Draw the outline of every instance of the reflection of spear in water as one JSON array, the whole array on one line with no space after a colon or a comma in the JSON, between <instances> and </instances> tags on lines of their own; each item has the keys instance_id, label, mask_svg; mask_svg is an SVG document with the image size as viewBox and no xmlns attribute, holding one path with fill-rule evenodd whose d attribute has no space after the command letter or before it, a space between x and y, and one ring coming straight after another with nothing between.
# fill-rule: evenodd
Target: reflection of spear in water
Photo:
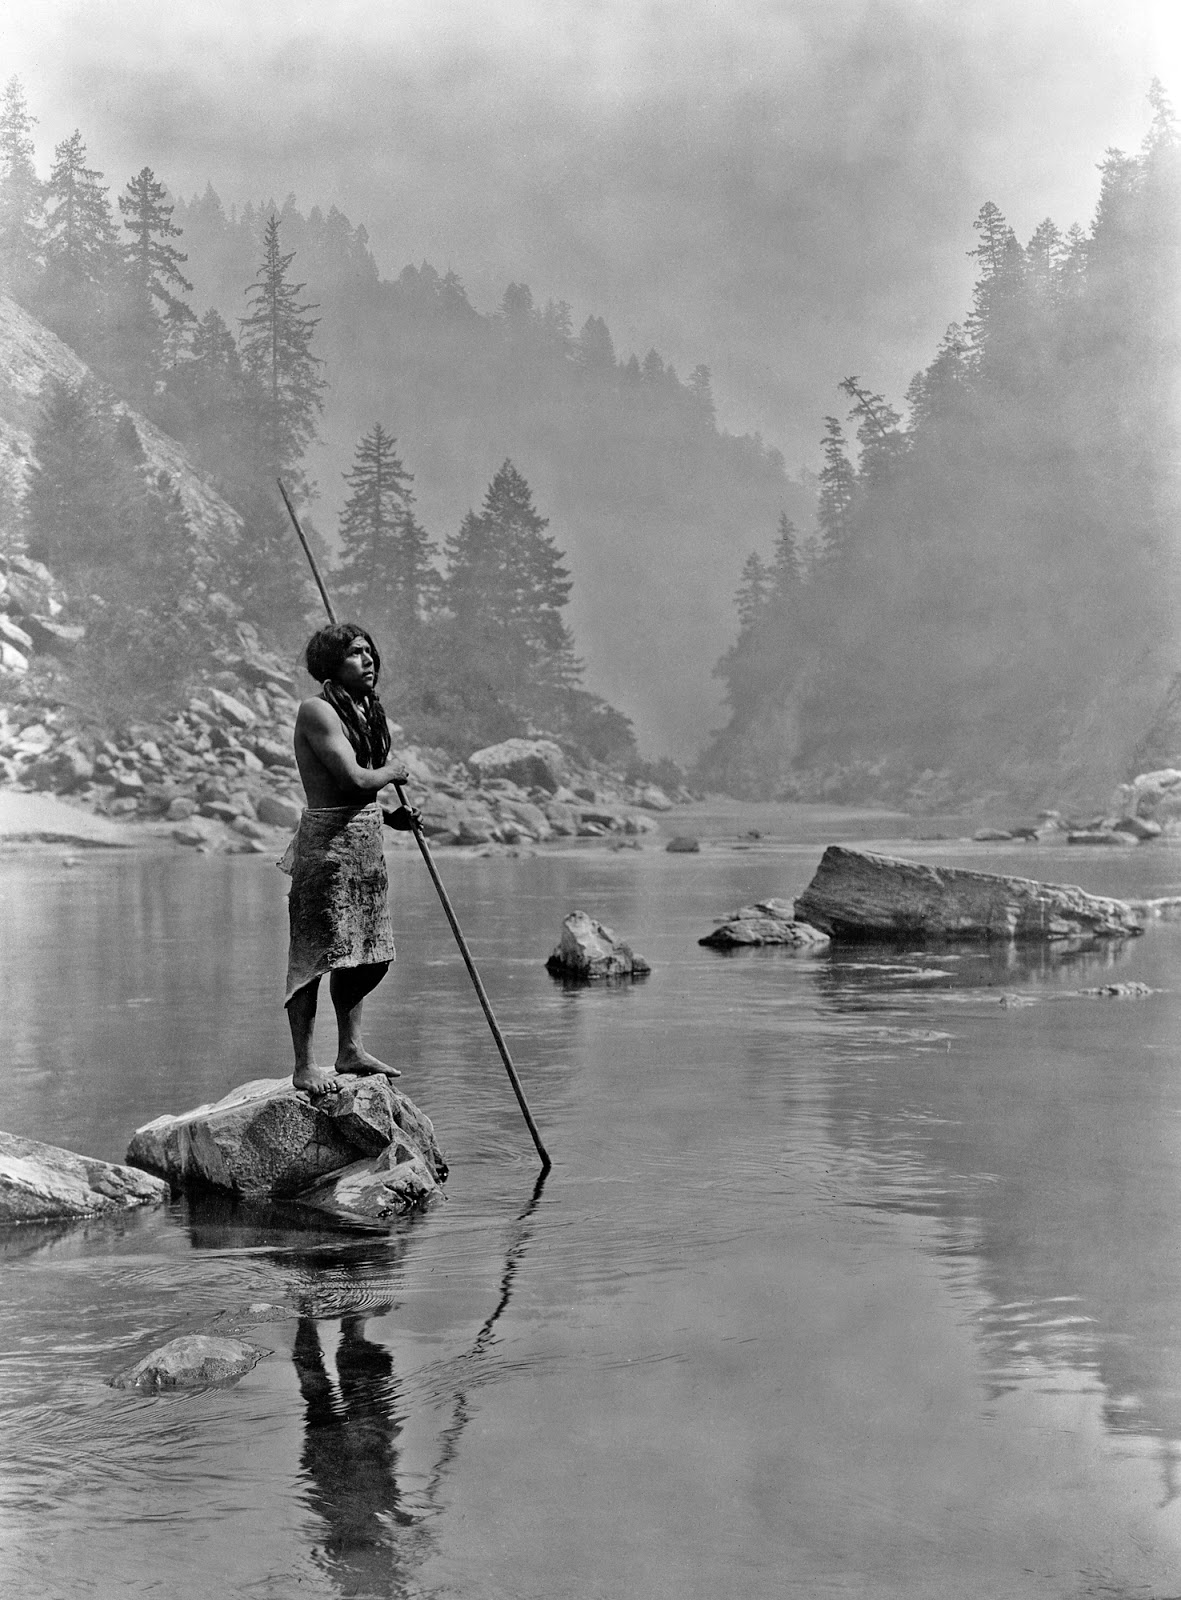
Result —
<instances>
[{"instance_id":1,"label":"reflection of spear in water","mask_svg":"<svg viewBox=\"0 0 1181 1600\"><path fill-rule=\"evenodd\" d=\"M494 1308L481 1326L469 1351L445 1365L463 1370L483 1353L491 1340L495 1325L509 1304L517 1271L529 1238L528 1222L540 1201L547 1175L544 1169L539 1176L529 1201L517 1219L516 1234L508 1249L500 1282L500 1295ZM441 1452L423 1497L433 1503L445 1472L457 1455L459 1438L470 1416L466 1386L456 1393L452 1423L443 1431Z\"/></svg>"},{"instance_id":2,"label":"reflection of spear in water","mask_svg":"<svg viewBox=\"0 0 1181 1600\"><path fill-rule=\"evenodd\" d=\"M323 1544L312 1553L344 1592L389 1596L406 1594L411 1570L427 1558L432 1541L425 1519L436 1510L444 1473L457 1456L460 1436L470 1416L465 1385L455 1391L453 1419L440 1436L440 1453L415 1510L398 1481L399 1440L408 1412L407 1386L396 1379L391 1350L366 1335L366 1319L386 1315L395 1305L393 1280L387 1279L375 1297L309 1295L302 1297L292 1354L304 1407L304 1439L300 1462L308 1505L324 1525ZM498 1300L464 1355L420 1370L435 1380L458 1377L489 1346L496 1323L508 1306L528 1237L528 1221L539 1203L547 1174L542 1172L521 1214L504 1261ZM368 1244L345 1256L318 1248L294 1254L313 1274L332 1262L352 1272L385 1259L386 1252ZM319 1334L318 1321L340 1318L341 1336L335 1352L336 1384L331 1380Z\"/></svg>"},{"instance_id":3,"label":"reflection of spear in water","mask_svg":"<svg viewBox=\"0 0 1181 1600\"><path fill-rule=\"evenodd\" d=\"M505 1041L492 1010L491 1005L419 824L413 822L414 836L437 892L471 979L542 1164L542 1176L550 1169L551 1163L526 1100ZM302 529L284 485L279 481L278 486L322 599L330 622L335 625L337 618L314 556ZM405 794L400 783L394 785L401 806L406 807Z\"/></svg>"}]
</instances>

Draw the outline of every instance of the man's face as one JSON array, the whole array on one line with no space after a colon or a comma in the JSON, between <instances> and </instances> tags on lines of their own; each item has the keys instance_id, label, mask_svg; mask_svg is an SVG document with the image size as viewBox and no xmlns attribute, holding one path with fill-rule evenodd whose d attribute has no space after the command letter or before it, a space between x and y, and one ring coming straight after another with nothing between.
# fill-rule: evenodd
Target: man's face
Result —
<instances>
[{"instance_id":1,"label":"man's face","mask_svg":"<svg viewBox=\"0 0 1181 1600\"><path fill-rule=\"evenodd\" d=\"M363 636L355 636L343 660L334 675L336 683L352 696L357 697L372 691L376 677L373 655L368 641Z\"/></svg>"}]
</instances>

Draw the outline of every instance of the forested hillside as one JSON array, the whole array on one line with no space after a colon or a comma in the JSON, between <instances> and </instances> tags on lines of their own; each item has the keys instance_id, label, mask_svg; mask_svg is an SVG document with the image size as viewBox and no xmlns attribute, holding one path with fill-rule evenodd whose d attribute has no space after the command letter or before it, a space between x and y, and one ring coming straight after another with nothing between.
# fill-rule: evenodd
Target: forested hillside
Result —
<instances>
[{"instance_id":1,"label":"forested hillside","mask_svg":"<svg viewBox=\"0 0 1181 1600\"><path fill-rule=\"evenodd\" d=\"M778 515L811 517L811 493L787 476L781 457L755 437L730 436L717 427L708 371L703 364L682 379L657 354L617 351L605 322L592 314L578 320L565 302L537 304L525 283L508 284L499 306L481 312L472 305L456 272L411 264L385 279L370 253L366 233L334 208L302 215L293 198L229 213L210 186L203 196L175 205L197 303L215 305L231 328L242 314L265 220L273 215L318 319L315 346L326 384L319 436L305 458L319 489L315 522L331 539L346 489L343 479L359 440L380 423L413 479L418 519L439 546L452 536L506 456L525 475L560 540L574 579L569 618L592 686L637 719L643 743L673 746L682 757L698 749L719 711L709 665L727 637L727 603L745 551L754 540L769 545Z\"/></svg>"},{"instance_id":2,"label":"forested hillside","mask_svg":"<svg viewBox=\"0 0 1181 1600\"><path fill-rule=\"evenodd\" d=\"M717 428L706 367L681 382L655 351L623 359L594 315L576 333L567 304L536 306L524 284L509 284L500 307L484 314L471 305L458 278L421 265L384 280L364 235L335 209L302 216L292 200L227 213L212 188L188 203L170 197L165 177L144 167L118 190L92 162L80 131L58 145L47 178L35 171L31 133L35 119L14 79L0 110L0 284L86 361L95 380L76 392L47 392L32 447L33 493L9 501L10 535L62 566L73 587L135 595L141 548L100 531L134 523L143 470L131 437L114 438L126 402L178 441L242 521L218 551L219 580L246 617L288 649L316 610L274 483L283 477L326 559L355 613L387 634L399 715L417 734L451 746L540 727L612 757L636 759L628 713L637 717L649 748L699 746L718 702L708 665L725 638L725 597L750 540L767 540L784 506L806 516L809 497L759 439L730 437ZM496 533L482 553L481 626L459 624L473 527ZM67 480L69 459L89 463Z\"/></svg>"},{"instance_id":3,"label":"forested hillside","mask_svg":"<svg viewBox=\"0 0 1181 1600\"><path fill-rule=\"evenodd\" d=\"M1092 226L1065 234L1046 219L1023 247L996 204L984 204L974 223L979 278L965 323L954 327L906 394L906 416L857 375L842 382L852 442L840 417L825 418L819 510L822 539L816 558L804 561L792 527L783 524L773 558L749 557L739 589L739 637L717 666L732 714L702 763L707 780L741 794L885 800L932 806L1000 794L1025 802L1102 801L1131 768L1181 659L1178 636L1178 406L1181 357L1181 156L1171 111L1156 85L1153 125L1138 155L1108 151Z\"/></svg>"}]
</instances>

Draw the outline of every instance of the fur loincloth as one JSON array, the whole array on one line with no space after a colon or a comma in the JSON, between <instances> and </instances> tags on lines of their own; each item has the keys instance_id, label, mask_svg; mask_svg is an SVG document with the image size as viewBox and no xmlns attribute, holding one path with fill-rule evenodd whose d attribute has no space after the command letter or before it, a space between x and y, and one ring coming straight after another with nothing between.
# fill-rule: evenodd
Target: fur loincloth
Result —
<instances>
[{"instance_id":1,"label":"fur loincloth","mask_svg":"<svg viewBox=\"0 0 1181 1600\"><path fill-rule=\"evenodd\" d=\"M278 865L292 877L289 899L290 945L285 1004L303 987L330 970L394 961L395 948L387 901L388 881L383 849L383 820L378 805L304 810L292 843Z\"/></svg>"}]
</instances>

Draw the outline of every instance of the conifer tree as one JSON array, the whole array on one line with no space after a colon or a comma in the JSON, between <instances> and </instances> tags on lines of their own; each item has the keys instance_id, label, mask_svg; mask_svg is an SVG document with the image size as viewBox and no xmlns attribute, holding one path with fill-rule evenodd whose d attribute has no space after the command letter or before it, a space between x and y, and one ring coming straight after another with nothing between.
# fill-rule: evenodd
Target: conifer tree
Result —
<instances>
[{"instance_id":1,"label":"conifer tree","mask_svg":"<svg viewBox=\"0 0 1181 1600\"><path fill-rule=\"evenodd\" d=\"M1052 307L1058 300L1061 290L1061 267L1067 249L1060 230L1049 217L1039 224L1025 250L1029 281L1035 295L1045 306Z\"/></svg>"},{"instance_id":2,"label":"conifer tree","mask_svg":"<svg viewBox=\"0 0 1181 1600\"><path fill-rule=\"evenodd\" d=\"M614 371L616 359L613 343L608 327L603 319L592 315L587 318L578 337L576 355L580 364L588 369L610 372Z\"/></svg>"},{"instance_id":3,"label":"conifer tree","mask_svg":"<svg viewBox=\"0 0 1181 1600\"><path fill-rule=\"evenodd\" d=\"M218 311L211 309L197 322L186 322L186 332L191 331L184 358L172 363L166 379L169 396L180 409L174 429L205 466L228 483L240 480L252 470L247 432L246 408L240 357L232 334Z\"/></svg>"},{"instance_id":4,"label":"conifer tree","mask_svg":"<svg viewBox=\"0 0 1181 1600\"><path fill-rule=\"evenodd\" d=\"M117 439L117 423L103 399L95 389L50 378L47 382L34 438L36 463L31 472L23 510L25 535L30 554L64 573L108 563L126 548L129 510L135 492L127 477L128 449Z\"/></svg>"},{"instance_id":5,"label":"conifer tree","mask_svg":"<svg viewBox=\"0 0 1181 1600\"><path fill-rule=\"evenodd\" d=\"M771 593L777 604L783 604L794 598L796 592L803 580L803 568L799 551L797 529L784 511L778 521L776 541L768 574L771 585Z\"/></svg>"},{"instance_id":6,"label":"conifer tree","mask_svg":"<svg viewBox=\"0 0 1181 1600\"><path fill-rule=\"evenodd\" d=\"M45 253L50 292L77 293L96 290L105 283L119 259L117 236L106 197L109 190L101 184L102 172L86 166L86 149L78 129L55 147L55 158L46 189L49 206Z\"/></svg>"},{"instance_id":7,"label":"conifer tree","mask_svg":"<svg viewBox=\"0 0 1181 1600\"><path fill-rule=\"evenodd\" d=\"M934 359L926 369L916 375L907 390L906 400L910 410L910 432L916 447L927 434L957 416L963 408L969 391L970 372L967 336L961 324L953 323L948 327Z\"/></svg>"},{"instance_id":8,"label":"conifer tree","mask_svg":"<svg viewBox=\"0 0 1181 1600\"><path fill-rule=\"evenodd\" d=\"M581 669L574 656L572 636L561 615L572 586L562 555L546 531L549 522L535 511L529 484L507 459L489 484L480 514L467 513L456 536L447 542L448 571L444 598L453 616L456 645L508 703L521 710L545 716L576 682Z\"/></svg>"},{"instance_id":9,"label":"conifer tree","mask_svg":"<svg viewBox=\"0 0 1181 1600\"><path fill-rule=\"evenodd\" d=\"M174 290L187 291L192 287L179 269L186 257L169 242L181 234L171 220L173 208L167 201L165 187L157 182L150 168L144 167L129 183L117 203L131 241L122 246L123 271L109 289L106 307L106 347L102 354L104 367L119 386L141 406L150 405L162 374L185 356L194 320L191 310Z\"/></svg>"},{"instance_id":10,"label":"conifer tree","mask_svg":"<svg viewBox=\"0 0 1181 1600\"><path fill-rule=\"evenodd\" d=\"M886 481L900 462L907 448L906 436L900 431L900 415L880 394L872 393L863 387L856 375L844 379L838 386L854 403L849 415L858 421L857 438L861 449L859 477L867 485Z\"/></svg>"},{"instance_id":11,"label":"conifer tree","mask_svg":"<svg viewBox=\"0 0 1181 1600\"><path fill-rule=\"evenodd\" d=\"M569 354L574 344L572 309L569 303L563 300L555 301L551 299L547 302L541 315L540 326L545 339L564 356Z\"/></svg>"},{"instance_id":12,"label":"conifer tree","mask_svg":"<svg viewBox=\"0 0 1181 1600\"><path fill-rule=\"evenodd\" d=\"M259 473L269 478L282 475L295 493L306 495L310 487L301 467L303 453L316 436L316 419L322 408L321 391L327 386L318 371L323 362L310 350L318 319L309 315L317 306L299 300L306 285L289 281L289 270L296 252L282 252L279 218L272 213L265 227L263 256L256 281L248 287L250 311L241 321L241 359L251 398Z\"/></svg>"},{"instance_id":13,"label":"conifer tree","mask_svg":"<svg viewBox=\"0 0 1181 1600\"><path fill-rule=\"evenodd\" d=\"M738 615L740 634L749 633L757 624L763 615L774 588L771 571L757 552L751 552L744 562L739 587L735 595L735 605Z\"/></svg>"},{"instance_id":14,"label":"conifer tree","mask_svg":"<svg viewBox=\"0 0 1181 1600\"><path fill-rule=\"evenodd\" d=\"M999 208L992 202L985 202L973 223L981 242L967 254L979 261L982 271L975 286L972 311L967 320L967 333L975 358L979 361L990 347L1008 345L1007 335L1012 332L1012 319L1005 315L1016 305L1022 283L1025 257L1014 233Z\"/></svg>"},{"instance_id":15,"label":"conifer tree","mask_svg":"<svg viewBox=\"0 0 1181 1600\"><path fill-rule=\"evenodd\" d=\"M819 475L818 523L825 540L824 560L828 562L841 557L847 552L851 540L855 485L855 473L847 456L843 431L838 418L826 416L822 451L824 464Z\"/></svg>"},{"instance_id":16,"label":"conifer tree","mask_svg":"<svg viewBox=\"0 0 1181 1600\"><path fill-rule=\"evenodd\" d=\"M700 364L695 367L690 375L688 387L693 399L700 408L702 419L712 429L716 424L716 413L711 380L711 371L707 365Z\"/></svg>"},{"instance_id":17,"label":"conifer tree","mask_svg":"<svg viewBox=\"0 0 1181 1600\"><path fill-rule=\"evenodd\" d=\"M41 234L44 212L43 187L35 171L32 129L37 120L30 115L20 80L14 76L6 84L0 104L0 284L17 291L32 281L39 266L42 239Z\"/></svg>"},{"instance_id":18,"label":"conifer tree","mask_svg":"<svg viewBox=\"0 0 1181 1600\"><path fill-rule=\"evenodd\" d=\"M415 631L424 615L434 588L433 546L414 516L413 480L395 451L396 442L378 422L356 447L353 467L343 475L350 491L340 518L340 590L356 612L393 631L395 643Z\"/></svg>"},{"instance_id":19,"label":"conifer tree","mask_svg":"<svg viewBox=\"0 0 1181 1600\"><path fill-rule=\"evenodd\" d=\"M138 294L147 302L156 301L164 312L176 302L176 290L191 292L192 285L179 270L188 257L168 241L182 235L172 221L174 207L167 202L167 191L146 165L127 185L125 192L118 197L118 207L132 242L125 247L129 279Z\"/></svg>"}]
</instances>

